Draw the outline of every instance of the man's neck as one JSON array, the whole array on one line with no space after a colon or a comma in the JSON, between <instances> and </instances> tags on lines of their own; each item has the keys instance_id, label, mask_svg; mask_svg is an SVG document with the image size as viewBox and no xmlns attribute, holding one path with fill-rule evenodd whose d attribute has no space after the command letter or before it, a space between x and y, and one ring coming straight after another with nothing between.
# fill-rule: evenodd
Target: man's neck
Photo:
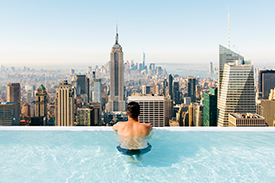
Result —
<instances>
[{"instance_id":1,"label":"man's neck","mask_svg":"<svg viewBox=\"0 0 275 183\"><path fill-rule=\"evenodd\" d=\"M130 118L129 116L128 121L129 122L135 122L139 123L138 120L138 118Z\"/></svg>"}]
</instances>

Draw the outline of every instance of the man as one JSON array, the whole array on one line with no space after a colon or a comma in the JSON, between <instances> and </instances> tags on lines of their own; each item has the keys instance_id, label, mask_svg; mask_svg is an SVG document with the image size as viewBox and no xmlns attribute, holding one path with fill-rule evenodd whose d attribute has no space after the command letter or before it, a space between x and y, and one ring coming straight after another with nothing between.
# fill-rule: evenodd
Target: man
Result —
<instances>
[{"instance_id":1,"label":"man","mask_svg":"<svg viewBox=\"0 0 275 183\"><path fill-rule=\"evenodd\" d=\"M116 148L123 154L131 155L138 154L143 154L151 150L151 146L146 140L147 136L149 135L152 130L152 127L150 123L141 123L138 121L138 117L140 114L140 107L138 103L136 102L130 102L127 107L128 122L119 122L113 126L113 129L118 132L119 137L120 136L121 140L121 144Z\"/></svg>"}]
</instances>

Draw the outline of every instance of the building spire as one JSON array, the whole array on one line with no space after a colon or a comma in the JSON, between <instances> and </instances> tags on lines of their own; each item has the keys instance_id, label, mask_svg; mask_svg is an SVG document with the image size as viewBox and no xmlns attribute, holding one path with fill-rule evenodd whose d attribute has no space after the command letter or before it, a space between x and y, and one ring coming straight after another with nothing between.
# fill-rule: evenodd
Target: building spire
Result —
<instances>
[{"instance_id":1,"label":"building spire","mask_svg":"<svg viewBox=\"0 0 275 183\"><path fill-rule=\"evenodd\" d=\"M118 44L118 23L116 23L116 44Z\"/></svg>"},{"instance_id":2,"label":"building spire","mask_svg":"<svg viewBox=\"0 0 275 183\"><path fill-rule=\"evenodd\" d=\"M230 49L230 4L228 4L228 49Z\"/></svg>"}]
</instances>

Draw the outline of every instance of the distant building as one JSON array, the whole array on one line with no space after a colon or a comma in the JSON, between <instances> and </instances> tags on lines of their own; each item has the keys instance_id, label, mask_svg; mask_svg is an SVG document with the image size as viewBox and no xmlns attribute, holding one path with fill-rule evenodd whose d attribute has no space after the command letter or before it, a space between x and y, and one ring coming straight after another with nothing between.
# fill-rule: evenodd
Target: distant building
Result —
<instances>
[{"instance_id":1,"label":"distant building","mask_svg":"<svg viewBox=\"0 0 275 183\"><path fill-rule=\"evenodd\" d=\"M77 109L77 121L79 126L95 126L94 111L93 107L88 107L90 108L83 108Z\"/></svg>"},{"instance_id":2,"label":"distant building","mask_svg":"<svg viewBox=\"0 0 275 183\"><path fill-rule=\"evenodd\" d=\"M46 122L47 120L47 95L46 88L41 84L38 88L36 92L35 105L35 116L38 117L46 117Z\"/></svg>"},{"instance_id":3,"label":"distant building","mask_svg":"<svg viewBox=\"0 0 275 183\"><path fill-rule=\"evenodd\" d=\"M165 97L166 95L166 88L168 84L167 79L164 79L163 83L162 81L162 93Z\"/></svg>"},{"instance_id":4,"label":"distant building","mask_svg":"<svg viewBox=\"0 0 275 183\"><path fill-rule=\"evenodd\" d=\"M80 89L80 96L82 94L86 94L86 75L77 75L76 77L77 85Z\"/></svg>"},{"instance_id":5,"label":"distant building","mask_svg":"<svg viewBox=\"0 0 275 183\"><path fill-rule=\"evenodd\" d=\"M73 126L74 122L74 98L74 94L72 88L72 87L66 80L60 83L56 93L55 102L55 125L58 126Z\"/></svg>"},{"instance_id":6,"label":"distant building","mask_svg":"<svg viewBox=\"0 0 275 183\"><path fill-rule=\"evenodd\" d=\"M213 63L211 61L209 64L209 73L213 73Z\"/></svg>"},{"instance_id":7,"label":"distant building","mask_svg":"<svg viewBox=\"0 0 275 183\"><path fill-rule=\"evenodd\" d=\"M116 32L116 40L114 46L113 44L112 50L110 56L110 93L108 106L108 110L109 112L114 111L125 111L125 107L124 90L124 64L122 48L120 44L118 42L118 32Z\"/></svg>"},{"instance_id":8,"label":"distant building","mask_svg":"<svg viewBox=\"0 0 275 183\"><path fill-rule=\"evenodd\" d=\"M169 120L169 126L172 127L179 127L179 122L176 122L178 121L174 118L173 118Z\"/></svg>"},{"instance_id":9,"label":"distant building","mask_svg":"<svg viewBox=\"0 0 275 183\"><path fill-rule=\"evenodd\" d=\"M188 79L188 88L187 86L188 90L188 97L192 98L191 99L192 104L194 102L196 102L196 78L192 76L188 76L187 81Z\"/></svg>"},{"instance_id":10,"label":"distant building","mask_svg":"<svg viewBox=\"0 0 275 183\"><path fill-rule=\"evenodd\" d=\"M20 106L19 102L7 102L5 103L0 103L0 126L19 126L20 124Z\"/></svg>"},{"instance_id":11,"label":"distant building","mask_svg":"<svg viewBox=\"0 0 275 183\"><path fill-rule=\"evenodd\" d=\"M151 94L151 86L149 86L143 85L142 88L142 94Z\"/></svg>"},{"instance_id":12,"label":"distant building","mask_svg":"<svg viewBox=\"0 0 275 183\"><path fill-rule=\"evenodd\" d=\"M228 63L224 64L223 76L222 80L220 97L218 101L218 126L224 127L228 126L228 113L255 113L256 111L255 95L254 90L254 75L253 66L251 61L245 61L241 60L239 61L235 61L235 63Z\"/></svg>"},{"instance_id":13,"label":"distant building","mask_svg":"<svg viewBox=\"0 0 275 183\"><path fill-rule=\"evenodd\" d=\"M271 127L273 126L273 122L275 119L275 100L270 100L265 99L261 100L261 106L260 104L261 110L258 109L259 113L261 112L263 117L265 118L266 122L270 128Z\"/></svg>"},{"instance_id":14,"label":"distant building","mask_svg":"<svg viewBox=\"0 0 275 183\"><path fill-rule=\"evenodd\" d=\"M180 96L179 85L179 81L173 81L173 100L175 103L176 104L180 104L181 103Z\"/></svg>"},{"instance_id":15,"label":"distant building","mask_svg":"<svg viewBox=\"0 0 275 183\"><path fill-rule=\"evenodd\" d=\"M30 105L27 103L25 103L22 105L21 112L23 115L23 117L31 117L30 111L31 113Z\"/></svg>"},{"instance_id":16,"label":"distant building","mask_svg":"<svg viewBox=\"0 0 275 183\"><path fill-rule=\"evenodd\" d=\"M40 116L38 117L32 117L31 119L31 123L29 123L29 126L46 126L47 122L46 121L46 117L44 116Z\"/></svg>"},{"instance_id":17,"label":"distant building","mask_svg":"<svg viewBox=\"0 0 275 183\"><path fill-rule=\"evenodd\" d=\"M263 127L267 126L265 119L265 118L255 113L243 113L245 114L237 113L232 113L230 114L229 115L229 127Z\"/></svg>"},{"instance_id":18,"label":"distant building","mask_svg":"<svg viewBox=\"0 0 275 183\"><path fill-rule=\"evenodd\" d=\"M275 85L275 70L260 70L258 76L258 87L259 93L262 97L263 99L267 99L269 98L269 94L271 89L274 89Z\"/></svg>"},{"instance_id":19,"label":"distant building","mask_svg":"<svg viewBox=\"0 0 275 183\"><path fill-rule=\"evenodd\" d=\"M172 112L171 109L173 109L172 102L172 101L167 98L163 96L158 96L146 95L144 96L140 95L136 95L134 96L129 96L128 98L129 102L134 101L139 103L140 107L140 111L139 122L146 123L151 123L153 127L158 127L169 126L169 120L172 116Z\"/></svg>"},{"instance_id":20,"label":"distant building","mask_svg":"<svg viewBox=\"0 0 275 183\"><path fill-rule=\"evenodd\" d=\"M8 83L7 86L7 102L18 102L20 106L21 100L21 90L20 83Z\"/></svg>"},{"instance_id":21,"label":"distant building","mask_svg":"<svg viewBox=\"0 0 275 183\"><path fill-rule=\"evenodd\" d=\"M93 88L92 102L101 102L102 97L101 94L102 89L101 86L101 79L94 79Z\"/></svg>"},{"instance_id":22,"label":"distant building","mask_svg":"<svg viewBox=\"0 0 275 183\"><path fill-rule=\"evenodd\" d=\"M189 124L185 124L185 119L186 115L188 112L188 107L189 109L188 105L184 104L181 104L181 105L176 115L176 118L179 123L179 126L189 126Z\"/></svg>"},{"instance_id":23,"label":"distant building","mask_svg":"<svg viewBox=\"0 0 275 183\"><path fill-rule=\"evenodd\" d=\"M208 92L203 92L203 126L217 126L217 94L218 96L217 90L219 89L215 88L210 88L210 91Z\"/></svg>"},{"instance_id":24,"label":"distant building","mask_svg":"<svg viewBox=\"0 0 275 183\"><path fill-rule=\"evenodd\" d=\"M169 94L172 100L173 100L173 77L170 73L169 75L168 80L168 86Z\"/></svg>"},{"instance_id":25,"label":"distant building","mask_svg":"<svg viewBox=\"0 0 275 183\"><path fill-rule=\"evenodd\" d=\"M190 105L191 101L191 98L189 97L184 97L184 104L189 105Z\"/></svg>"},{"instance_id":26,"label":"distant building","mask_svg":"<svg viewBox=\"0 0 275 183\"><path fill-rule=\"evenodd\" d=\"M99 126L97 125L101 125L101 103L97 102L92 102L88 104L91 106L89 107L93 107L94 115L94 125Z\"/></svg>"},{"instance_id":27,"label":"distant building","mask_svg":"<svg viewBox=\"0 0 275 183\"><path fill-rule=\"evenodd\" d=\"M153 94L160 94L159 89L159 85L160 84L156 83L153 88Z\"/></svg>"}]
</instances>

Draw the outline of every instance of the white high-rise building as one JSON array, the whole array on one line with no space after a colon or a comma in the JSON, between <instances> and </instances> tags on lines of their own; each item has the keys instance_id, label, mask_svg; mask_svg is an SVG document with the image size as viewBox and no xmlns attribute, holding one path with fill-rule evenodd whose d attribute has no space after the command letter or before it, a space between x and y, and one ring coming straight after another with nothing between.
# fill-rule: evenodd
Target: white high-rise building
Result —
<instances>
[{"instance_id":1,"label":"white high-rise building","mask_svg":"<svg viewBox=\"0 0 275 183\"><path fill-rule=\"evenodd\" d=\"M129 96L128 99L129 102L134 101L139 103L140 107L140 111L139 122L146 123L151 123L153 127L158 127L169 126L169 120L172 116L173 108L173 101L163 96L142 95L138 95L134 96Z\"/></svg>"},{"instance_id":2,"label":"white high-rise building","mask_svg":"<svg viewBox=\"0 0 275 183\"><path fill-rule=\"evenodd\" d=\"M122 48L120 44L118 42L118 31L116 34L116 41L112 48L112 50L110 56L110 94L109 99L108 108L107 108L109 112L114 111L125 111L124 87L124 65Z\"/></svg>"},{"instance_id":3,"label":"white high-rise building","mask_svg":"<svg viewBox=\"0 0 275 183\"><path fill-rule=\"evenodd\" d=\"M233 63L237 60L244 60L244 57L234 52L229 49L226 48L221 45L219 45L219 72L218 77L219 81L218 96L218 100L222 91L222 89L221 85L223 81L223 77L224 65L227 63L233 62Z\"/></svg>"},{"instance_id":4,"label":"white high-rise building","mask_svg":"<svg viewBox=\"0 0 275 183\"><path fill-rule=\"evenodd\" d=\"M66 79L65 81L64 81L60 83L56 93L55 104L55 125L58 126L73 126L74 120L74 93L71 84L68 83Z\"/></svg>"},{"instance_id":5,"label":"white high-rise building","mask_svg":"<svg viewBox=\"0 0 275 183\"><path fill-rule=\"evenodd\" d=\"M101 79L94 79L93 88L92 101L94 102L101 103Z\"/></svg>"},{"instance_id":6,"label":"white high-rise building","mask_svg":"<svg viewBox=\"0 0 275 183\"><path fill-rule=\"evenodd\" d=\"M230 113L255 113L256 111L255 97L254 88L254 77L253 66L251 61L236 60L237 61L224 64L221 87L220 91L220 96L218 102L218 126L228 126L228 120L229 122L228 115Z\"/></svg>"}]
</instances>

